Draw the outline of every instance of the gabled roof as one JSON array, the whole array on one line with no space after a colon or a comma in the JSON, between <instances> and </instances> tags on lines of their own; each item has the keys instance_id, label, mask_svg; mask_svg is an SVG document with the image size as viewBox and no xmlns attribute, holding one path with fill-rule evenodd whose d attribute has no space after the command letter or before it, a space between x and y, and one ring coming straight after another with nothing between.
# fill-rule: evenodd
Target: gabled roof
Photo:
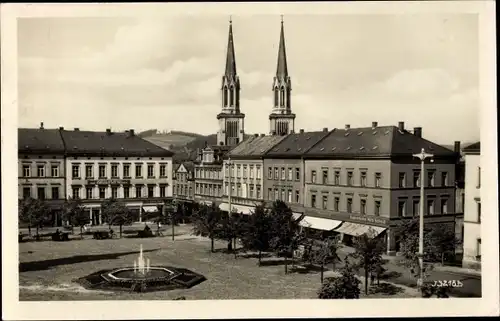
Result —
<instances>
[{"instance_id":1,"label":"gabled roof","mask_svg":"<svg viewBox=\"0 0 500 321\"><path fill-rule=\"evenodd\" d=\"M25 153L52 153L50 154L57 153L64 154L65 148L63 140L60 134L58 129L48 129L26 128L18 128L18 152Z\"/></svg>"},{"instance_id":2,"label":"gabled roof","mask_svg":"<svg viewBox=\"0 0 500 321\"><path fill-rule=\"evenodd\" d=\"M472 144L467 146L468 147L463 148L463 152L466 154L480 153L480 142L477 142Z\"/></svg>"},{"instance_id":3,"label":"gabled roof","mask_svg":"<svg viewBox=\"0 0 500 321\"><path fill-rule=\"evenodd\" d=\"M272 135L274 136L265 136L251 137L245 140L232 149L228 154L229 157L236 158L256 158L262 157L269 150L284 139L287 136Z\"/></svg>"},{"instance_id":4,"label":"gabled roof","mask_svg":"<svg viewBox=\"0 0 500 321\"><path fill-rule=\"evenodd\" d=\"M174 171L176 172L182 167L188 172L192 172L194 168L194 163L192 162L182 162L184 163L176 164L178 165L174 167Z\"/></svg>"},{"instance_id":5,"label":"gabled roof","mask_svg":"<svg viewBox=\"0 0 500 321\"><path fill-rule=\"evenodd\" d=\"M277 158L300 157L307 151L329 134L329 131L318 131L314 132L302 132L287 135L284 139L274 146L265 154L265 158Z\"/></svg>"},{"instance_id":6,"label":"gabled roof","mask_svg":"<svg viewBox=\"0 0 500 321\"><path fill-rule=\"evenodd\" d=\"M126 132L110 132L76 131L60 130L63 139L66 147L66 153L69 155L88 155L134 157L172 157L174 153L145 140L139 136Z\"/></svg>"},{"instance_id":7,"label":"gabled roof","mask_svg":"<svg viewBox=\"0 0 500 321\"><path fill-rule=\"evenodd\" d=\"M401 131L395 126L381 126L373 128L372 127L341 129L335 129L329 133L327 137L317 144L306 153L305 157L342 157L340 158L375 157L408 156L421 152L423 147L427 153L431 153L436 157L456 157L457 155L451 150L417 136L405 130Z\"/></svg>"}]
</instances>

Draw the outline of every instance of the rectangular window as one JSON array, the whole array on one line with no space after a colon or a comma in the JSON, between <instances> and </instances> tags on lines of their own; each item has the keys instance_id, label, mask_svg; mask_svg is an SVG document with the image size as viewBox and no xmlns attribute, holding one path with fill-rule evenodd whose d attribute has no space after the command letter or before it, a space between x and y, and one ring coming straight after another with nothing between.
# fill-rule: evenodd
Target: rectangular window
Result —
<instances>
[{"instance_id":1,"label":"rectangular window","mask_svg":"<svg viewBox=\"0 0 500 321\"><path fill-rule=\"evenodd\" d=\"M290 203L292 203L292 199L293 195L292 196L292 191L293 190L289 189L287 195L289 204Z\"/></svg>"},{"instance_id":2,"label":"rectangular window","mask_svg":"<svg viewBox=\"0 0 500 321\"><path fill-rule=\"evenodd\" d=\"M441 199L441 214L447 214L448 212L448 199Z\"/></svg>"},{"instance_id":3,"label":"rectangular window","mask_svg":"<svg viewBox=\"0 0 500 321\"><path fill-rule=\"evenodd\" d=\"M295 192L295 203L300 203L300 193L297 189Z\"/></svg>"},{"instance_id":4,"label":"rectangular window","mask_svg":"<svg viewBox=\"0 0 500 321\"><path fill-rule=\"evenodd\" d=\"M54 177L59 177L59 166L57 165L51 165L51 176Z\"/></svg>"},{"instance_id":5,"label":"rectangular window","mask_svg":"<svg viewBox=\"0 0 500 321\"><path fill-rule=\"evenodd\" d=\"M327 183L328 185L328 170L326 169L325 168L322 172L322 184L326 185Z\"/></svg>"},{"instance_id":6,"label":"rectangular window","mask_svg":"<svg viewBox=\"0 0 500 321\"><path fill-rule=\"evenodd\" d=\"M135 186L136 198L142 198L142 186L138 185Z\"/></svg>"},{"instance_id":7,"label":"rectangular window","mask_svg":"<svg viewBox=\"0 0 500 321\"><path fill-rule=\"evenodd\" d=\"M477 214L478 219L477 220L479 224L481 221L481 202L477 202Z\"/></svg>"},{"instance_id":8,"label":"rectangular window","mask_svg":"<svg viewBox=\"0 0 500 321\"><path fill-rule=\"evenodd\" d=\"M414 199L413 202L413 216L417 216L420 215L420 199Z\"/></svg>"},{"instance_id":9,"label":"rectangular window","mask_svg":"<svg viewBox=\"0 0 500 321\"><path fill-rule=\"evenodd\" d=\"M252 185L250 185L249 190L249 196L250 198L254 198L254 186Z\"/></svg>"},{"instance_id":10,"label":"rectangular window","mask_svg":"<svg viewBox=\"0 0 500 321\"><path fill-rule=\"evenodd\" d=\"M275 200L279 200L279 192L278 188L275 188L274 191L274 198Z\"/></svg>"},{"instance_id":11,"label":"rectangular window","mask_svg":"<svg viewBox=\"0 0 500 321\"><path fill-rule=\"evenodd\" d=\"M52 187L51 189L51 193L52 199L59 199L59 187Z\"/></svg>"},{"instance_id":12,"label":"rectangular window","mask_svg":"<svg viewBox=\"0 0 500 321\"><path fill-rule=\"evenodd\" d=\"M243 175L242 175L244 179L247 178L247 166L243 166Z\"/></svg>"},{"instance_id":13,"label":"rectangular window","mask_svg":"<svg viewBox=\"0 0 500 321\"><path fill-rule=\"evenodd\" d=\"M259 199L261 198L261 187L259 184L256 189L257 194L256 198Z\"/></svg>"},{"instance_id":14,"label":"rectangular window","mask_svg":"<svg viewBox=\"0 0 500 321\"><path fill-rule=\"evenodd\" d=\"M477 170L477 188L480 188L481 184L481 167L478 167Z\"/></svg>"},{"instance_id":15,"label":"rectangular window","mask_svg":"<svg viewBox=\"0 0 500 321\"><path fill-rule=\"evenodd\" d=\"M154 168L154 164L148 164L147 167L148 174L148 178L153 178L155 177Z\"/></svg>"},{"instance_id":16,"label":"rectangular window","mask_svg":"<svg viewBox=\"0 0 500 321\"><path fill-rule=\"evenodd\" d=\"M31 188L29 187L24 187L23 190L23 198L26 199L31 197Z\"/></svg>"},{"instance_id":17,"label":"rectangular window","mask_svg":"<svg viewBox=\"0 0 500 321\"><path fill-rule=\"evenodd\" d=\"M340 171L335 171L334 174L334 185L340 185Z\"/></svg>"},{"instance_id":18,"label":"rectangular window","mask_svg":"<svg viewBox=\"0 0 500 321\"><path fill-rule=\"evenodd\" d=\"M166 174L166 165L164 164L160 164L160 177L164 178L164 177L168 176Z\"/></svg>"},{"instance_id":19,"label":"rectangular window","mask_svg":"<svg viewBox=\"0 0 500 321\"><path fill-rule=\"evenodd\" d=\"M166 197L166 186L164 185L160 185L160 197Z\"/></svg>"},{"instance_id":20,"label":"rectangular window","mask_svg":"<svg viewBox=\"0 0 500 321\"><path fill-rule=\"evenodd\" d=\"M323 195L322 198L322 209L327 209L328 207L328 195Z\"/></svg>"},{"instance_id":21,"label":"rectangular window","mask_svg":"<svg viewBox=\"0 0 500 321\"><path fill-rule=\"evenodd\" d=\"M348 171L347 174L347 184L348 186L352 186L353 184L353 173L352 171Z\"/></svg>"},{"instance_id":22,"label":"rectangular window","mask_svg":"<svg viewBox=\"0 0 500 321\"><path fill-rule=\"evenodd\" d=\"M268 169L268 179L272 180L273 178L273 170L270 166Z\"/></svg>"},{"instance_id":23,"label":"rectangular window","mask_svg":"<svg viewBox=\"0 0 500 321\"><path fill-rule=\"evenodd\" d=\"M237 186L237 196L240 197L242 196L242 188L240 183L238 183Z\"/></svg>"},{"instance_id":24,"label":"rectangular window","mask_svg":"<svg viewBox=\"0 0 500 321\"><path fill-rule=\"evenodd\" d=\"M30 177L31 175L31 169L30 165L23 165L23 177Z\"/></svg>"},{"instance_id":25,"label":"rectangular window","mask_svg":"<svg viewBox=\"0 0 500 321\"><path fill-rule=\"evenodd\" d=\"M381 201L379 200L375 200L374 203L374 214L375 216L379 216L380 214L381 205Z\"/></svg>"},{"instance_id":26,"label":"rectangular window","mask_svg":"<svg viewBox=\"0 0 500 321\"><path fill-rule=\"evenodd\" d=\"M118 187L116 186L112 186L111 189L111 197L115 199L118 198Z\"/></svg>"},{"instance_id":27,"label":"rectangular window","mask_svg":"<svg viewBox=\"0 0 500 321\"><path fill-rule=\"evenodd\" d=\"M92 199L93 197L93 187L86 187L86 199Z\"/></svg>"},{"instance_id":28,"label":"rectangular window","mask_svg":"<svg viewBox=\"0 0 500 321\"><path fill-rule=\"evenodd\" d=\"M477 241L477 256L479 260L481 257L481 238L478 238Z\"/></svg>"},{"instance_id":29,"label":"rectangular window","mask_svg":"<svg viewBox=\"0 0 500 321\"><path fill-rule=\"evenodd\" d=\"M279 180L279 169L275 167L274 170L274 178L275 180Z\"/></svg>"},{"instance_id":30,"label":"rectangular window","mask_svg":"<svg viewBox=\"0 0 500 321\"><path fill-rule=\"evenodd\" d=\"M254 178L254 166L250 166L249 169L249 178L252 179Z\"/></svg>"},{"instance_id":31,"label":"rectangular window","mask_svg":"<svg viewBox=\"0 0 500 321\"><path fill-rule=\"evenodd\" d=\"M414 171L413 174L413 187L420 187L420 173L421 175L420 171Z\"/></svg>"},{"instance_id":32,"label":"rectangular window","mask_svg":"<svg viewBox=\"0 0 500 321\"><path fill-rule=\"evenodd\" d=\"M123 189L124 198L130 198L130 190L129 186L124 186Z\"/></svg>"},{"instance_id":33,"label":"rectangular window","mask_svg":"<svg viewBox=\"0 0 500 321\"><path fill-rule=\"evenodd\" d=\"M130 172L130 164L124 164L123 167L123 175L126 179L127 178L131 177Z\"/></svg>"},{"instance_id":34,"label":"rectangular window","mask_svg":"<svg viewBox=\"0 0 500 321\"><path fill-rule=\"evenodd\" d=\"M352 198L347 198L347 202L346 207L347 212L350 213L352 212Z\"/></svg>"},{"instance_id":35,"label":"rectangular window","mask_svg":"<svg viewBox=\"0 0 500 321\"><path fill-rule=\"evenodd\" d=\"M293 180L293 172L291 168L288 168L288 180L291 181Z\"/></svg>"},{"instance_id":36,"label":"rectangular window","mask_svg":"<svg viewBox=\"0 0 500 321\"><path fill-rule=\"evenodd\" d=\"M442 172L441 175L441 186L444 187L448 186L449 185L448 180L448 173L446 172Z\"/></svg>"},{"instance_id":37,"label":"rectangular window","mask_svg":"<svg viewBox=\"0 0 500 321\"><path fill-rule=\"evenodd\" d=\"M142 164L136 164L135 169L135 177L138 178L142 177Z\"/></svg>"},{"instance_id":38,"label":"rectangular window","mask_svg":"<svg viewBox=\"0 0 500 321\"><path fill-rule=\"evenodd\" d=\"M268 188L268 198L269 200L273 200L273 193L271 188Z\"/></svg>"},{"instance_id":39,"label":"rectangular window","mask_svg":"<svg viewBox=\"0 0 500 321\"><path fill-rule=\"evenodd\" d=\"M85 165L85 176L88 180L88 178L93 178L93 166L91 165Z\"/></svg>"},{"instance_id":40,"label":"rectangular window","mask_svg":"<svg viewBox=\"0 0 500 321\"><path fill-rule=\"evenodd\" d=\"M99 187L99 198L102 199L106 198L106 187Z\"/></svg>"},{"instance_id":41,"label":"rectangular window","mask_svg":"<svg viewBox=\"0 0 500 321\"><path fill-rule=\"evenodd\" d=\"M106 176L106 165L99 165L99 178L106 178L107 174Z\"/></svg>"},{"instance_id":42,"label":"rectangular window","mask_svg":"<svg viewBox=\"0 0 500 321\"><path fill-rule=\"evenodd\" d=\"M360 174L360 186L365 187L366 187L366 181L367 175L366 171L361 171Z\"/></svg>"},{"instance_id":43,"label":"rectangular window","mask_svg":"<svg viewBox=\"0 0 500 321\"><path fill-rule=\"evenodd\" d=\"M403 217L406 216L406 201L404 200L399 200L398 203L398 215L399 217Z\"/></svg>"},{"instance_id":44,"label":"rectangular window","mask_svg":"<svg viewBox=\"0 0 500 321\"><path fill-rule=\"evenodd\" d=\"M281 168L281 180L285 180L286 179L286 175L285 168Z\"/></svg>"},{"instance_id":45,"label":"rectangular window","mask_svg":"<svg viewBox=\"0 0 500 321\"><path fill-rule=\"evenodd\" d=\"M233 182L231 185L231 194L232 196L236 196L235 186Z\"/></svg>"},{"instance_id":46,"label":"rectangular window","mask_svg":"<svg viewBox=\"0 0 500 321\"><path fill-rule=\"evenodd\" d=\"M435 171L433 170L429 170L427 173L427 186L429 187L433 187L435 186L434 181L435 175Z\"/></svg>"},{"instance_id":47,"label":"rectangular window","mask_svg":"<svg viewBox=\"0 0 500 321\"><path fill-rule=\"evenodd\" d=\"M313 170L311 172L311 183L314 184L316 183L316 172L317 171Z\"/></svg>"},{"instance_id":48,"label":"rectangular window","mask_svg":"<svg viewBox=\"0 0 500 321\"><path fill-rule=\"evenodd\" d=\"M38 199L43 200L47 199L46 198L45 191L45 187L38 187L37 189L37 193Z\"/></svg>"},{"instance_id":49,"label":"rectangular window","mask_svg":"<svg viewBox=\"0 0 500 321\"><path fill-rule=\"evenodd\" d=\"M334 211L339 212L340 202L340 198L338 197L334 197Z\"/></svg>"},{"instance_id":50,"label":"rectangular window","mask_svg":"<svg viewBox=\"0 0 500 321\"><path fill-rule=\"evenodd\" d=\"M433 215L434 213L434 200L427 200L427 215Z\"/></svg>"},{"instance_id":51,"label":"rectangular window","mask_svg":"<svg viewBox=\"0 0 500 321\"><path fill-rule=\"evenodd\" d=\"M317 195L313 194L311 196L311 207L314 208L316 207L316 196Z\"/></svg>"},{"instance_id":52,"label":"rectangular window","mask_svg":"<svg viewBox=\"0 0 500 321\"><path fill-rule=\"evenodd\" d=\"M237 178L240 178L241 176L240 171L241 173L241 165L237 165Z\"/></svg>"},{"instance_id":53,"label":"rectangular window","mask_svg":"<svg viewBox=\"0 0 500 321\"><path fill-rule=\"evenodd\" d=\"M81 178L80 177L80 166L78 165L72 165L72 178L75 179Z\"/></svg>"},{"instance_id":54,"label":"rectangular window","mask_svg":"<svg viewBox=\"0 0 500 321\"><path fill-rule=\"evenodd\" d=\"M286 201L285 190L286 189L282 189L281 192L281 199L282 201Z\"/></svg>"},{"instance_id":55,"label":"rectangular window","mask_svg":"<svg viewBox=\"0 0 500 321\"><path fill-rule=\"evenodd\" d=\"M154 186L148 186L148 196L149 198L153 198L154 196Z\"/></svg>"},{"instance_id":56,"label":"rectangular window","mask_svg":"<svg viewBox=\"0 0 500 321\"><path fill-rule=\"evenodd\" d=\"M73 187L72 190L72 195L73 199L79 199L80 197L80 187Z\"/></svg>"},{"instance_id":57,"label":"rectangular window","mask_svg":"<svg viewBox=\"0 0 500 321\"><path fill-rule=\"evenodd\" d=\"M382 174L380 172L376 172L378 173L375 173L375 187L379 188L380 186L381 188L381 182Z\"/></svg>"},{"instance_id":58,"label":"rectangular window","mask_svg":"<svg viewBox=\"0 0 500 321\"><path fill-rule=\"evenodd\" d=\"M45 177L45 166L43 165L37 165L37 176L40 177Z\"/></svg>"},{"instance_id":59,"label":"rectangular window","mask_svg":"<svg viewBox=\"0 0 500 321\"><path fill-rule=\"evenodd\" d=\"M261 178L261 170L260 166L257 166L256 169L256 178L259 179Z\"/></svg>"},{"instance_id":60,"label":"rectangular window","mask_svg":"<svg viewBox=\"0 0 500 321\"><path fill-rule=\"evenodd\" d=\"M111 166L111 174L112 178L117 178L118 176L118 165L114 164L112 165Z\"/></svg>"},{"instance_id":61,"label":"rectangular window","mask_svg":"<svg viewBox=\"0 0 500 321\"><path fill-rule=\"evenodd\" d=\"M300 168L295 168L295 179L296 181L300 181Z\"/></svg>"},{"instance_id":62,"label":"rectangular window","mask_svg":"<svg viewBox=\"0 0 500 321\"><path fill-rule=\"evenodd\" d=\"M366 214L366 201L365 199L361 199L360 202L360 213L362 214Z\"/></svg>"},{"instance_id":63,"label":"rectangular window","mask_svg":"<svg viewBox=\"0 0 500 321\"><path fill-rule=\"evenodd\" d=\"M406 187L406 174L404 172L400 172L399 175L399 187L402 188Z\"/></svg>"}]
</instances>

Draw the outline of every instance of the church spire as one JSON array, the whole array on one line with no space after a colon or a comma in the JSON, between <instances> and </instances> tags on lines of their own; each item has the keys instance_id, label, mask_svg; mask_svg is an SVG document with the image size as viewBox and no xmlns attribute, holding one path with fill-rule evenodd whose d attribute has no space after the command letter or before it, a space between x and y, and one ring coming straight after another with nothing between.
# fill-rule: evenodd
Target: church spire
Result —
<instances>
[{"instance_id":1,"label":"church spire","mask_svg":"<svg viewBox=\"0 0 500 321\"><path fill-rule=\"evenodd\" d=\"M225 74L228 77L232 77L236 76L236 64L234 46L233 36L232 25L232 19L230 16L229 25L229 32L227 50Z\"/></svg>"},{"instance_id":2,"label":"church spire","mask_svg":"<svg viewBox=\"0 0 500 321\"><path fill-rule=\"evenodd\" d=\"M283 79L289 76L288 75L287 61L285 43L284 33L283 14L281 17L281 28L279 45L277 67L276 76Z\"/></svg>"}]
</instances>

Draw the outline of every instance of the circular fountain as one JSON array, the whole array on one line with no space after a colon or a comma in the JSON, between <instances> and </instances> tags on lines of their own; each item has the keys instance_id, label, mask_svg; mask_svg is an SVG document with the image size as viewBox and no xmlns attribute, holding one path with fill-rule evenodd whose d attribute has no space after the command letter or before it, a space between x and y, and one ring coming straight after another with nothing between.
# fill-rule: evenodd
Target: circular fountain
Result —
<instances>
[{"instance_id":1,"label":"circular fountain","mask_svg":"<svg viewBox=\"0 0 500 321\"><path fill-rule=\"evenodd\" d=\"M140 247L139 257L134 262L134 267L125 267L108 270L102 270L97 272L75 280L77 282L86 288L91 289L140 292L161 291L183 288L190 288L204 281L205 277L188 269L164 266L150 266L150 258L145 258L143 253L142 243Z\"/></svg>"}]
</instances>

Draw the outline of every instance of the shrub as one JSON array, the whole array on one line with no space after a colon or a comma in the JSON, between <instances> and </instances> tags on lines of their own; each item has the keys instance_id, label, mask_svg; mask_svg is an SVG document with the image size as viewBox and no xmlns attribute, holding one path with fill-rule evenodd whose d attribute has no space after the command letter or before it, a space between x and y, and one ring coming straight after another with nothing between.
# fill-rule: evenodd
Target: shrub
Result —
<instances>
[{"instance_id":1,"label":"shrub","mask_svg":"<svg viewBox=\"0 0 500 321\"><path fill-rule=\"evenodd\" d=\"M331 277L326 278L322 286L318 292L318 299L358 299L360 294L360 288L359 288L361 281L357 278L349 267L350 266L346 266L342 271L341 276Z\"/></svg>"}]
</instances>

